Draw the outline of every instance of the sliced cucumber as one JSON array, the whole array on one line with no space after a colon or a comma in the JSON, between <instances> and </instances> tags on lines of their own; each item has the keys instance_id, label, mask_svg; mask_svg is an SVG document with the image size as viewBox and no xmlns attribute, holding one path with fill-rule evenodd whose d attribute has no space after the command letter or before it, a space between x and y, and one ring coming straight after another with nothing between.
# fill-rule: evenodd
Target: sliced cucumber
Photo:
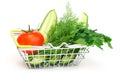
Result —
<instances>
[{"instance_id":1,"label":"sliced cucumber","mask_svg":"<svg viewBox=\"0 0 120 76\"><path fill-rule=\"evenodd\" d=\"M52 28L54 28L56 24L57 20L57 17L56 12L53 8L53 10L50 10L47 14L42 23L38 30L44 37L44 44L46 44L48 40L48 34Z\"/></svg>"},{"instance_id":2,"label":"sliced cucumber","mask_svg":"<svg viewBox=\"0 0 120 76\"><path fill-rule=\"evenodd\" d=\"M67 55L63 56L63 57L60 64L62 65L66 65L70 63L75 59L76 55L74 54L70 54L72 55Z\"/></svg>"},{"instance_id":3,"label":"sliced cucumber","mask_svg":"<svg viewBox=\"0 0 120 76\"><path fill-rule=\"evenodd\" d=\"M43 61L44 63L45 57L44 56L40 56L36 55L37 56L34 56L32 60L30 62L31 65L36 66L42 63Z\"/></svg>"},{"instance_id":4,"label":"sliced cucumber","mask_svg":"<svg viewBox=\"0 0 120 76\"><path fill-rule=\"evenodd\" d=\"M60 59L60 55L55 55L57 56L51 56L51 60L50 58L49 63L51 65L53 65L57 64Z\"/></svg>"},{"instance_id":5,"label":"sliced cucumber","mask_svg":"<svg viewBox=\"0 0 120 76\"><path fill-rule=\"evenodd\" d=\"M80 18L80 20L79 20L83 27L88 28L88 15L84 12Z\"/></svg>"}]
</instances>

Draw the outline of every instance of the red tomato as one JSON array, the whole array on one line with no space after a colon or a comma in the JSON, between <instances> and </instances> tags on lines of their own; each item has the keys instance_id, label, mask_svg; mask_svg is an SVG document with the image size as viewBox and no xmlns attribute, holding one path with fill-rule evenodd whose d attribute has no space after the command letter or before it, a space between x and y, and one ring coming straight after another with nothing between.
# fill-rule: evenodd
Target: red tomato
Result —
<instances>
[{"instance_id":1,"label":"red tomato","mask_svg":"<svg viewBox=\"0 0 120 76\"><path fill-rule=\"evenodd\" d=\"M29 32L24 32L19 35L17 39L17 42L21 45L27 45L38 46L42 46L44 41L44 37L43 36L40 32L36 31L33 31ZM24 52L28 54L31 54L37 52L37 50L25 50Z\"/></svg>"},{"instance_id":2,"label":"red tomato","mask_svg":"<svg viewBox=\"0 0 120 76\"><path fill-rule=\"evenodd\" d=\"M36 53L38 50L23 50L21 51L29 55Z\"/></svg>"}]
</instances>

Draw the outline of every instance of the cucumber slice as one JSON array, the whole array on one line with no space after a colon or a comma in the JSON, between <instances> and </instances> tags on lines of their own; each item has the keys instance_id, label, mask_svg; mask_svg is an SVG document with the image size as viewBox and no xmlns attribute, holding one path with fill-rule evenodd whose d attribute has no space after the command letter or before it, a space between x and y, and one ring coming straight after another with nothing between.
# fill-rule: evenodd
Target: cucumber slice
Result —
<instances>
[{"instance_id":1,"label":"cucumber slice","mask_svg":"<svg viewBox=\"0 0 120 76\"><path fill-rule=\"evenodd\" d=\"M84 12L81 17L80 20L79 20L83 27L88 28L88 15Z\"/></svg>"},{"instance_id":2,"label":"cucumber slice","mask_svg":"<svg viewBox=\"0 0 120 76\"><path fill-rule=\"evenodd\" d=\"M57 20L57 17L56 12L53 8L53 10L50 10L47 14L42 23L38 30L44 37L44 43L45 45L48 41L48 35L52 28L54 28L56 24Z\"/></svg>"},{"instance_id":3,"label":"cucumber slice","mask_svg":"<svg viewBox=\"0 0 120 76\"><path fill-rule=\"evenodd\" d=\"M51 60L50 58L49 63L51 65L56 65L60 59L60 55L55 55L57 56L51 56Z\"/></svg>"},{"instance_id":4,"label":"cucumber slice","mask_svg":"<svg viewBox=\"0 0 120 76\"><path fill-rule=\"evenodd\" d=\"M45 58L44 56L37 56L37 55L33 57L32 61L30 61L30 64L34 66L38 66L40 64L44 62Z\"/></svg>"},{"instance_id":5,"label":"cucumber slice","mask_svg":"<svg viewBox=\"0 0 120 76\"><path fill-rule=\"evenodd\" d=\"M66 65L70 63L75 59L76 55L74 54L70 54L72 55L67 55L63 56L63 57L60 64L62 65Z\"/></svg>"}]
</instances>

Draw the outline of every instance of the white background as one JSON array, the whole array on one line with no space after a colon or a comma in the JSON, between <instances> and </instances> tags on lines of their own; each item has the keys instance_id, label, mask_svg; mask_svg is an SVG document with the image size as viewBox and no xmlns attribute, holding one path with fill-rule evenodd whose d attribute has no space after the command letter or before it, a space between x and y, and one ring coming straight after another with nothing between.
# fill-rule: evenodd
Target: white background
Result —
<instances>
[{"instance_id":1,"label":"white background","mask_svg":"<svg viewBox=\"0 0 120 76\"><path fill-rule=\"evenodd\" d=\"M27 76L44 76L48 75L53 76L72 76L77 74L80 76L120 76L120 36L119 32L120 32L119 28L120 24L120 17L119 0L42 0L0 0L0 76ZM28 26L30 24L32 28L37 28L40 24L42 21L47 12L52 9L55 9L57 13L58 17L61 17L65 11L65 7L68 1L70 2L73 12L78 16L80 16L82 12L86 12L88 14L89 18L89 27L92 29L98 29L98 32L104 33L104 34L109 36L113 39L112 41L113 49L109 49L106 45L102 47L105 49L102 51L99 49L95 47L89 49L90 53L86 54L86 58L80 63L80 65L72 67L61 68L43 69L31 70L33 69L28 69L25 65L17 50L15 45L12 39L10 34L10 30L20 28L27 28L27 24Z\"/></svg>"}]
</instances>

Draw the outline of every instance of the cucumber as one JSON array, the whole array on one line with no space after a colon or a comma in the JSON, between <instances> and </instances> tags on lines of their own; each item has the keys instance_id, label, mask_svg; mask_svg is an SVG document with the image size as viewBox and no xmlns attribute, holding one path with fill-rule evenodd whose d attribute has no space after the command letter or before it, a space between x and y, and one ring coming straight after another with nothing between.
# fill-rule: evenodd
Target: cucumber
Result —
<instances>
[{"instance_id":1,"label":"cucumber","mask_svg":"<svg viewBox=\"0 0 120 76\"><path fill-rule=\"evenodd\" d=\"M72 55L67 55L63 56L62 60L61 58L61 63L59 64L63 65L66 65L71 63L71 61L72 63L76 56L75 54L70 54Z\"/></svg>"},{"instance_id":2,"label":"cucumber","mask_svg":"<svg viewBox=\"0 0 120 76\"><path fill-rule=\"evenodd\" d=\"M83 13L82 14L82 15L79 20L83 27L88 28L88 16L85 12Z\"/></svg>"},{"instance_id":3,"label":"cucumber","mask_svg":"<svg viewBox=\"0 0 120 76\"><path fill-rule=\"evenodd\" d=\"M45 17L43 21L38 30L44 37L44 44L48 43L48 35L52 28L55 28L55 26L57 22L57 17L55 9L51 10L50 10Z\"/></svg>"},{"instance_id":4,"label":"cucumber","mask_svg":"<svg viewBox=\"0 0 120 76\"><path fill-rule=\"evenodd\" d=\"M50 65L54 65L58 63L60 59L61 56L59 55L55 55L57 56L51 56L51 60L50 58L49 63Z\"/></svg>"},{"instance_id":5,"label":"cucumber","mask_svg":"<svg viewBox=\"0 0 120 76\"><path fill-rule=\"evenodd\" d=\"M31 65L33 66L37 66L45 61L45 57L43 56L41 56L35 55L31 61L30 62Z\"/></svg>"}]
</instances>

